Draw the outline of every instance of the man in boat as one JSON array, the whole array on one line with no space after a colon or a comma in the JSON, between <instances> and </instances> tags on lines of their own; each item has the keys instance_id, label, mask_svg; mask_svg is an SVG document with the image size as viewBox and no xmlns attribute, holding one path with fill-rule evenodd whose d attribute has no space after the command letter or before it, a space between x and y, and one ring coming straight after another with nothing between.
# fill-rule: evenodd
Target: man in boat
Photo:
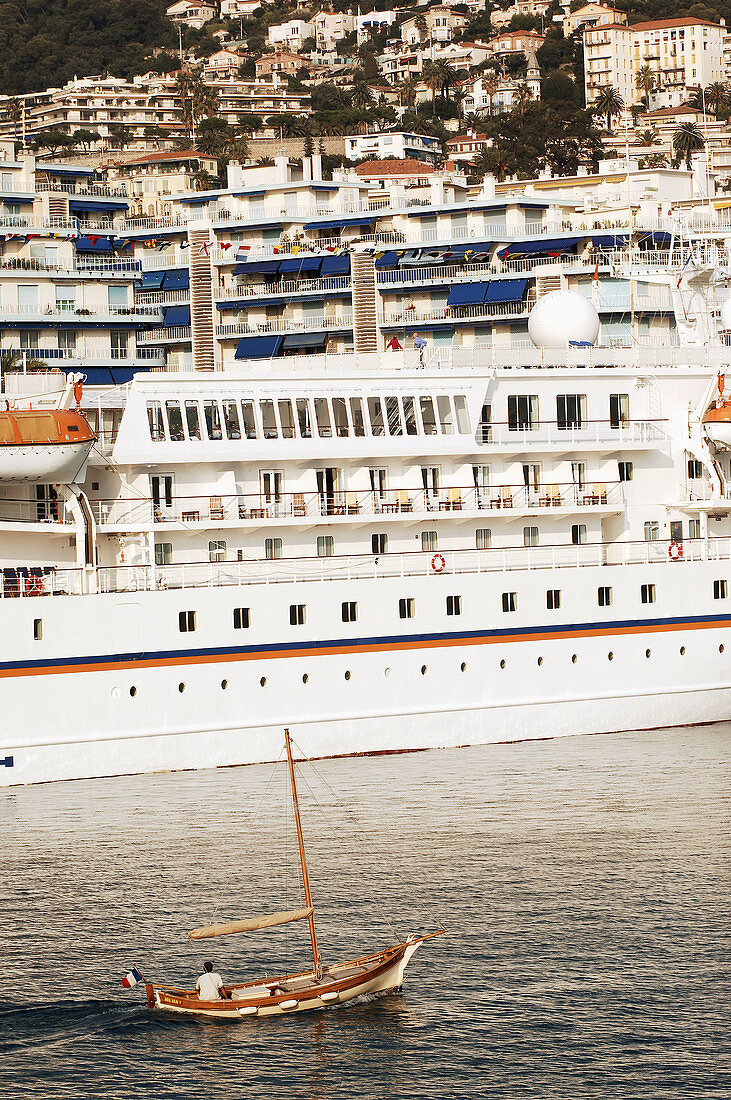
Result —
<instances>
[{"instance_id":1,"label":"man in boat","mask_svg":"<svg viewBox=\"0 0 731 1100\"><path fill-rule=\"evenodd\" d=\"M213 970L214 965L211 960L204 962L204 972L197 978L196 987L199 993L199 999L205 1001L215 1001L221 999L229 999L229 994L224 988L221 976Z\"/></svg>"}]
</instances>

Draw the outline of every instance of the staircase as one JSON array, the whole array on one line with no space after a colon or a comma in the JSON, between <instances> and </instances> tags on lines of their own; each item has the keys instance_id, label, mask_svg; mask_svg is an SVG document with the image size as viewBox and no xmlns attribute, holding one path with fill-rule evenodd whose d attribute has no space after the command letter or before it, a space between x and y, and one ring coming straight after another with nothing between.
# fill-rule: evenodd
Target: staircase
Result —
<instances>
[{"instance_id":1,"label":"staircase","mask_svg":"<svg viewBox=\"0 0 731 1100\"><path fill-rule=\"evenodd\" d=\"M189 228L190 254L190 304L193 369L213 371L215 365L214 342L215 323L214 316L212 266L209 254L213 247L210 237L210 227Z\"/></svg>"},{"instance_id":2,"label":"staircase","mask_svg":"<svg viewBox=\"0 0 731 1100\"><path fill-rule=\"evenodd\" d=\"M356 354L376 353L378 349L375 263L373 253L355 252L351 256L354 344Z\"/></svg>"}]
</instances>

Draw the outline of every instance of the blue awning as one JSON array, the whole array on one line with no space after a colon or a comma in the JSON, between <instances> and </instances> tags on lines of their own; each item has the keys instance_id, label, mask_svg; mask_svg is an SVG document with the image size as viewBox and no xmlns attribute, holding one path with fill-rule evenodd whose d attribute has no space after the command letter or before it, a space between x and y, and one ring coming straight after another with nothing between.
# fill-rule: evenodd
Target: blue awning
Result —
<instances>
[{"instance_id":1,"label":"blue awning","mask_svg":"<svg viewBox=\"0 0 731 1100\"><path fill-rule=\"evenodd\" d=\"M113 203L106 201L95 201L92 199L87 199L81 200L69 199L69 209L71 213L104 212L120 213L127 209L128 202L120 200L119 202Z\"/></svg>"},{"instance_id":2,"label":"blue awning","mask_svg":"<svg viewBox=\"0 0 731 1100\"><path fill-rule=\"evenodd\" d=\"M188 269L176 269L165 272L162 287L165 290L185 290L189 289L189 273Z\"/></svg>"},{"instance_id":3,"label":"blue awning","mask_svg":"<svg viewBox=\"0 0 731 1100\"><path fill-rule=\"evenodd\" d=\"M596 248L604 249L605 248L610 249L616 247L624 247L627 243L627 234L600 234L591 236L592 245Z\"/></svg>"},{"instance_id":4,"label":"blue awning","mask_svg":"<svg viewBox=\"0 0 731 1100\"><path fill-rule=\"evenodd\" d=\"M659 231L646 234L641 237L641 243L650 242L654 245L660 247L669 247L673 237L671 233Z\"/></svg>"},{"instance_id":5,"label":"blue awning","mask_svg":"<svg viewBox=\"0 0 731 1100\"><path fill-rule=\"evenodd\" d=\"M164 275L166 273L159 271L142 272L141 289L144 290L149 290L160 289L162 286Z\"/></svg>"},{"instance_id":6,"label":"blue awning","mask_svg":"<svg viewBox=\"0 0 731 1100\"><path fill-rule=\"evenodd\" d=\"M487 303L497 303L501 302L506 303L520 301L524 296L528 283L528 279L515 279L513 280L494 280L490 282L486 292L484 301Z\"/></svg>"},{"instance_id":7,"label":"blue awning","mask_svg":"<svg viewBox=\"0 0 731 1100\"><path fill-rule=\"evenodd\" d=\"M30 195L20 195L16 193L12 193L12 197L4 197L2 201L7 204L26 205L32 205L34 201L34 196ZM0 185L0 194L8 195L8 188L4 189Z\"/></svg>"},{"instance_id":8,"label":"blue awning","mask_svg":"<svg viewBox=\"0 0 731 1100\"><path fill-rule=\"evenodd\" d=\"M261 261L249 261L237 264L233 270L233 275L252 274L257 274L272 275L278 272L281 260L263 260Z\"/></svg>"},{"instance_id":9,"label":"blue awning","mask_svg":"<svg viewBox=\"0 0 731 1100\"><path fill-rule=\"evenodd\" d=\"M278 356L283 339L282 335L269 336L249 337L241 339L236 347L235 360L272 358Z\"/></svg>"},{"instance_id":10,"label":"blue awning","mask_svg":"<svg viewBox=\"0 0 731 1100\"><path fill-rule=\"evenodd\" d=\"M397 266L399 262L399 253L396 251L390 250L392 251L387 251L380 256L376 256L375 265L376 269L388 268Z\"/></svg>"},{"instance_id":11,"label":"blue awning","mask_svg":"<svg viewBox=\"0 0 731 1100\"><path fill-rule=\"evenodd\" d=\"M290 334L284 337L283 351L304 348L313 348L324 347L326 342L327 336L326 332L305 332Z\"/></svg>"},{"instance_id":12,"label":"blue awning","mask_svg":"<svg viewBox=\"0 0 731 1100\"><path fill-rule=\"evenodd\" d=\"M279 273L283 275L288 274L315 274L319 272L322 260L321 257L310 255L304 255L281 261L279 265Z\"/></svg>"},{"instance_id":13,"label":"blue awning","mask_svg":"<svg viewBox=\"0 0 731 1100\"><path fill-rule=\"evenodd\" d=\"M163 327L186 326L190 325L190 307L187 305L165 307Z\"/></svg>"},{"instance_id":14,"label":"blue awning","mask_svg":"<svg viewBox=\"0 0 731 1100\"><path fill-rule=\"evenodd\" d=\"M74 246L78 252L86 252L109 253L113 252L113 246L111 238L107 236L92 237L82 236L74 239Z\"/></svg>"},{"instance_id":15,"label":"blue awning","mask_svg":"<svg viewBox=\"0 0 731 1100\"><path fill-rule=\"evenodd\" d=\"M485 299L485 295L489 287L489 282L475 282L471 283L458 283L451 286L447 302L447 306L465 305L475 305L482 304Z\"/></svg>"},{"instance_id":16,"label":"blue awning","mask_svg":"<svg viewBox=\"0 0 731 1100\"><path fill-rule=\"evenodd\" d=\"M550 254L559 255L570 251L584 238L580 236L573 236L560 239L552 239L548 238L515 242L508 245L498 253L502 260L507 256L524 255L541 255Z\"/></svg>"},{"instance_id":17,"label":"blue awning","mask_svg":"<svg viewBox=\"0 0 731 1100\"><path fill-rule=\"evenodd\" d=\"M372 225L378 214L374 213L373 214L354 217L345 217L318 222L313 222L305 223L304 228L306 230L340 229L350 227L361 227Z\"/></svg>"},{"instance_id":18,"label":"blue awning","mask_svg":"<svg viewBox=\"0 0 731 1100\"><path fill-rule=\"evenodd\" d=\"M335 256L327 256L322 261L320 273L322 277L329 276L337 276L350 274L351 264L349 253Z\"/></svg>"}]
</instances>

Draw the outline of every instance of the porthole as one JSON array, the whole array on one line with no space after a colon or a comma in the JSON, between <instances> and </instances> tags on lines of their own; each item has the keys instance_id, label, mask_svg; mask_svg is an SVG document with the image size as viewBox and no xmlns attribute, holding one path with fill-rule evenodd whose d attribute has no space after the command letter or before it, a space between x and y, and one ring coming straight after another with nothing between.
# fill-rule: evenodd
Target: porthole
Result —
<instances>
[{"instance_id":1,"label":"porthole","mask_svg":"<svg viewBox=\"0 0 731 1100\"><path fill-rule=\"evenodd\" d=\"M304 675L303 673L302 680L303 684L308 684L309 680L309 676L306 672Z\"/></svg>"},{"instance_id":2,"label":"porthole","mask_svg":"<svg viewBox=\"0 0 731 1100\"><path fill-rule=\"evenodd\" d=\"M228 683L227 679L223 679L221 682L221 689L225 691L228 687Z\"/></svg>"},{"instance_id":3,"label":"porthole","mask_svg":"<svg viewBox=\"0 0 731 1100\"><path fill-rule=\"evenodd\" d=\"M178 690L181 694L185 692L186 688L186 686L184 682L180 682L178 686Z\"/></svg>"},{"instance_id":4,"label":"porthole","mask_svg":"<svg viewBox=\"0 0 731 1100\"><path fill-rule=\"evenodd\" d=\"M724 648L725 648L723 644L720 644L718 648L719 653L721 654L724 652Z\"/></svg>"},{"instance_id":5,"label":"porthole","mask_svg":"<svg viewBox=\"0 0 731 1100\"><path fill-rule=\"evenodd\" d=\"M267 683L267 678L263 675L260 679L260 686L265 687Z\"/></svg>"},{"instance_id":6,"label":"porthole","mask_svg":"<svg viewBox=\"0 0 731 1100\"><path fill-rule=\"evenodd\" d=\"M392 668L388 667L384 670L384 675L386 678L390 678L391 674L391 669Z\"/></svg>"},{"instance_id":7,"label":"porthole","mask_svg":"<svg viewBox=\"0 0 731 1100\"><path fill-rule=\"evenodd\" d=\"M607 655L607 660L612 661L614 657L613 651L609 651Z\"/></svg>"},{"instance_id":8,"label":"porthole","mask_svg":"<svg viewBox=\"0 0 731 1100\"><path fill-rule=\"evenodd\" d=\"M112 699L117 700L121 697L121 692L120 687L116 686L111 689L111 695Z\"/></svg>"},{"instance_id":9,"label":"porthole","mask_svg":"<svg viewBox=\"0 0 731 1100\"><path fill-rule=\"evenodd\" d=\"M681 646L679 650L679 654L684 657L686 650L685 646Z\"/></svg>"},{"instance_id":10,"label":"porthole","mask_svg":"<svg viewBox=\"0 0 731 1100\"><path fill-rule=\"evenodd\" d=\"M645 657L649 659L651 656L651 651L648 647L645 652Z\"/></svg>"},{"instance_id":11,"label":"porthole","mask_svg":"<svg viewBox=\"0 0 731 1100\"><path fill-rule=\"evenodd\" d=\"M577 654L572 654L571 660L572 664L576 664L578 659Z\"/></svg>"},{"instance_id":12,"label":"porthole","mask_svg":"<svg viewBox=\"0 0 731 1100\"><path fill-rule=\"evenodd\" d=\"M136 686L131 686L129 690L129 695L134 698L137 694L137 690Z\"/></svg>"},{"instance_id":13,"label":"porthole","mask_svg":"<svg viewBox=\"0 0 731 1100\"><path fill-rule=\"evenodd\" d=\"M542 656L539 656L537 660L537 664L540 668L543 664L543 660L544 660Z\"/></svg>"},{"instance_id":14,"label":"porthole","mask_svg":"<svg viewBox=\"0 0 731 1100\"><path fill-rule=\"evenodd\" d=\"M422 675L426 675L428 672L428 666L426 665L422 665L420 670Z\"/></svg>"},{"instance_id":15,"label":"porthole","mask_svg":"<svg viewBox=\"0 0 731 1100\"><path fill-rule=\"evenodd\" d=\"M351 678L351 674L350 670L346 670L344 674L344 679L348 682Z\"/></svg>"},{"instance_id":16,"label":"porthole","mask_svg":"<svg viewBox=\"0 0 731 1100\"><path fill-rule=\"evenodd\" d=\"M505 669L506 665L506 661L507 660L503 659L500 662L500 667L501 669Z\"/></svg>"},{"instance_id":17,"label":"porthole","mask_svg":"<svg viewBox=\"0 0 731 1100\"><path fill-rule=\"evenodd\" d=\"M463 673L467 671L467 667L468 667L466 662L462 662L460 666L460 669Z\"/></svg>"}]
</instances>

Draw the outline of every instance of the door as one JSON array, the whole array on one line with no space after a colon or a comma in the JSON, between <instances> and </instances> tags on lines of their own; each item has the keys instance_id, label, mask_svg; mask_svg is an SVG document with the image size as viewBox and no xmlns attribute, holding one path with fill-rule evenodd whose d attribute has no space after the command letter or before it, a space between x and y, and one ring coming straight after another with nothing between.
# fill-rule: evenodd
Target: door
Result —
<instances>
[{"instance_id":1,"label":"door","mask_svg":"<svg viewBox=\"0 0 731 1100\"><path fill-rule=\"evenodd\" d=\"M681 520L670 521L670 526L671 542L675 544L682 544L683 540L683 524Z\"/></svg>"},{"instance_id":2,"label":"door","mask_svg":"<svg viewBox=\"0 0 731 1100\"><path fill-rule=\"evenodd\" d=\"M327 515L338 514L340 482L340 470L336 468L327 468L316 471L318 493L320 497L321 513Z\"/></svg>"},{"instance_id":3,"label":"door","mask_svg":"<svg viewBox=\"0 0 731 1100\"><path fill-rule=\"evenodd\" d=\"M163 522L167 519L173 519L171 514L173 501L173 475L152 475L150 479L154 522Z\"/></svg>"}]
</instances>

